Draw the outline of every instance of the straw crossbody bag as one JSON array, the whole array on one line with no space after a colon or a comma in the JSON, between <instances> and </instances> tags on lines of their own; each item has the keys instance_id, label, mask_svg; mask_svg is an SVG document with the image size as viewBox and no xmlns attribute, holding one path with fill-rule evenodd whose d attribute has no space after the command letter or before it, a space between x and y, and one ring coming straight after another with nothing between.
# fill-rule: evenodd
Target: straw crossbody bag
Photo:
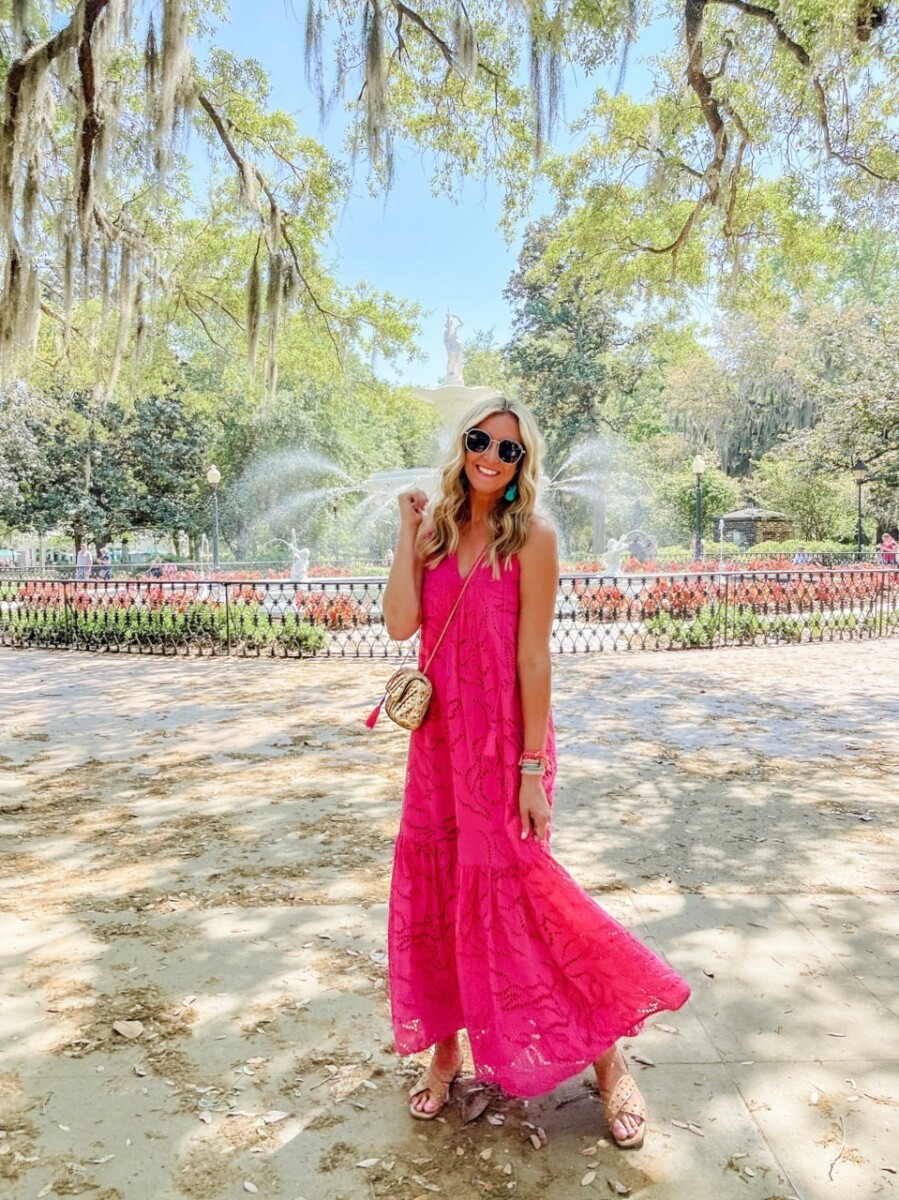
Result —
<instances>
[{"instance_id":1,"label":"straw crossbody bag","mask_svg":"<svg viewBox=\"0 0 899 1200\"><path fill-rule=\"evenodd\" d=\"M421 725L427 712L434 687L426 674L460 604L468 585L486 553L486 547L475 561L465 578L463 585L431 654L422 670L409 666L400 666L388 680L384 696L365 722L370 730L376 724L382 705L391 721L405 729L414 730Z\"/></svg>"}]
</instances>

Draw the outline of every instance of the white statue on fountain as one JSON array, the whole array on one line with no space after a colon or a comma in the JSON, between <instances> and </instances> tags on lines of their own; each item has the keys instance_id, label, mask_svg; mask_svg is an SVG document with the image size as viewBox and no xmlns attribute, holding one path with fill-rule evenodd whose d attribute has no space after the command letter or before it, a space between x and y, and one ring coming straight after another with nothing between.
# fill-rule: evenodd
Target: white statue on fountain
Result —
<instances>
[{"instance_id":1,"label":"white statue on fountain","mask_svg":"<svg viewBox=\"0 0 899 1200\"><path fill-rule=\"evenodd\" d=\"M291 580L305 583L308 579L308 571L310 559L310 550L306 548L298 548L296 530L292 528L289 546L292 558Z\"/></svg>"},{"instance_id":2,"label":"white statue on fountain","mask_svg":"<svg viewBox=\"0 0 899 1200\"><path fill-rule=\"evenodd\" d=\"M459 331L463 326L463 320L449 309L446 313L443 341L446 352L446 374L437 388L419 388L412 393L415 397L434 406L439 414L444 440L448 439L456 429L459 419L475 402L501 395L495 388L482 385L470 386L464 383L464 350ZM432 481L427 490L436 482L436 472L429 470L428 474Z\"/></svg>"},{"instance_id":3,"label":"white statue on fountain","mask_svg":"<svg viewBox=\"0 0 899 1200\"><path fill-rule=\"evenodd\" d=\"M294 581L305 582L308 580L308 571L310 559L310 550L307 548L300 548L292 547L292 578Z\"/></svg>"},{"instance_id":4,"label":"white statue on fountain","mask_svg":"<svg viewBox=\"0 0 899 1200\"><path fill-rule=\"evenodd\" d=\"M291 552L291 580L295 582L307 582L310 557L310 550L306 548L298 548L296 530L292 528L290 541L279 538L270 539L263 547L277 543L283 545Z\"/></svg>"},{"instance_id":5,"label":"white statue on fountain","mask_svg":"<svg viewBox=\"0 0 899 1200\"><path fill-rule=\"evenodd\" d=\"M447 310L445 327L443 340L447 354L447 367L443 385L450 385L454 384L464 386L463 369L463 346L458 332L463 324L461 318Z\"/></svg>"},{"instance_id":6,"label":"white statue on fountain","mask_svg":"<svg viewBox=\"0 0 899 1200\"><path fill-rule=\"evenodd\" d=\"M607 543L607 547L604 556L604 566L603 575L617 579L622 573L621 562L623 555L630 552L629 542L624 538L620 539L610 538Z\"/></svg>"}]
</instances>

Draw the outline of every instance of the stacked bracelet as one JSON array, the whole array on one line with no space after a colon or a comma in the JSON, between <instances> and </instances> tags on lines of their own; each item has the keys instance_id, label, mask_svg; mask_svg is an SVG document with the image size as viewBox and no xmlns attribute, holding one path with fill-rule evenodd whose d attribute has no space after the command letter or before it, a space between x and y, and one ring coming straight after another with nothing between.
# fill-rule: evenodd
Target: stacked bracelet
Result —
<instances>
[{"instance_id":1,"label":"stacked bracelet","mask_svg":"<svg viewBox=\"0 0 899 1200\"><path fill-rule=\"evenodd\" d=\"M519 768L522 774L531 774L540 776L544 775L548 767L548 756L545 750L539 751L524 751L519 761Z\"/></svg>"}]
</instances>

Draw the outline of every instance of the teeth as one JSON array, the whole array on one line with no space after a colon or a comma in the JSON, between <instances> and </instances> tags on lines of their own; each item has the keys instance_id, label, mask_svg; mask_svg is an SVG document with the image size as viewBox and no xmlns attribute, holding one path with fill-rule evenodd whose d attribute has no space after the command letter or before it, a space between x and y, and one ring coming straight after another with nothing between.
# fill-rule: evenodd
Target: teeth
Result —
<instances>
[{"instance_id":1,"label":"teeth","mask_svg":"<svg viewBox=\"0 0 899 1200\"><path fill-rule=\"evenodd\" d=\"M490 470L482 466L478 466L478 470L483 474L491 476L495 476L499 474L499 472Z\"/></svg>"}]
</instances>

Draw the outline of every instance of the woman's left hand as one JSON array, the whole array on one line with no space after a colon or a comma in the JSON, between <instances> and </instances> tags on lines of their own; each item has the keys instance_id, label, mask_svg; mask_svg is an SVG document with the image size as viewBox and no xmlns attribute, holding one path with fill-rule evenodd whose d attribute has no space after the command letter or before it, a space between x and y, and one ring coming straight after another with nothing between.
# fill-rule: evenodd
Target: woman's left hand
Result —
<instances>
[{"instance_id":1,"label":"woman's left hand","mask_svg":"<svg viewBox=\"0 0 899 1200\"><path fill-rule=\"evenodd\" d=\"M548 839L551 816L551 810L543 784L542 777L524 775L521 779L519 798L519 808L521 823L521 839L525 840L532 831L536 840L542 842Z\"/></svg>"}]
</instances>

